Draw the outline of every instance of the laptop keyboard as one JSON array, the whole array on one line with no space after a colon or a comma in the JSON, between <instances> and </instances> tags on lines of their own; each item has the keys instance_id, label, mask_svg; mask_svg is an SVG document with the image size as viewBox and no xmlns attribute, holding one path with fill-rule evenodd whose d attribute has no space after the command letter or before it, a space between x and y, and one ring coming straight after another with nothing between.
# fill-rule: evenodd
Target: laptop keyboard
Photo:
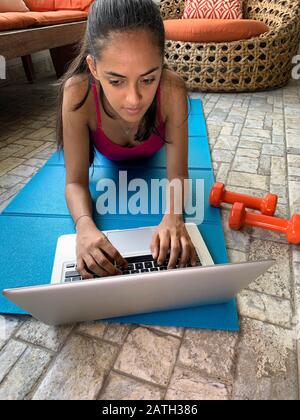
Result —
<instances>
[{"instance_id":1,"label":"laptop keyboard","mask_svg":"<svg viewBox=\"0 0 300 420\"><path fill-rule=\"evenodd\" d=\"M169 259L169 255L165 261L162 265L158 265L151 254L150 255L146 255L130 257L126 257L127 263L128 261L128 266L124 269L118 266L117 267L123 275L128 274L133 274L167 270ZM65 283L83 280L80 274L76 270L76 262L65 264L64 277L63 282ZM202 265L198 256L197 255L196 266L200 266ZM179 260L176 265L173 269L179 269ZM188 267L192 267L192 264L186 264L184 268ZM92 273L95 279L100 277Z\"/></svg>"}]
</instances>

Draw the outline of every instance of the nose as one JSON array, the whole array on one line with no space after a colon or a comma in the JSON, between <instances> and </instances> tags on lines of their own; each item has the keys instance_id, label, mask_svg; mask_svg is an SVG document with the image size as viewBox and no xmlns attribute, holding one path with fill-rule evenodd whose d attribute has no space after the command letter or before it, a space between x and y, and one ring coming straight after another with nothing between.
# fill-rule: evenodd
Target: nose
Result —
<instances>
[{"instance_id":1,"label":"nose","mask_svg":"<svg viewBox=\"0 0 300 420\"><path fill-rule=\"evenodd\" d=\"M131 108L138 108L140 105L142 96L141 95L138 88L135 86L132 87L128 89L130 90L127 91L126 100L126 107Z\"/></svg>"}]
</instances>

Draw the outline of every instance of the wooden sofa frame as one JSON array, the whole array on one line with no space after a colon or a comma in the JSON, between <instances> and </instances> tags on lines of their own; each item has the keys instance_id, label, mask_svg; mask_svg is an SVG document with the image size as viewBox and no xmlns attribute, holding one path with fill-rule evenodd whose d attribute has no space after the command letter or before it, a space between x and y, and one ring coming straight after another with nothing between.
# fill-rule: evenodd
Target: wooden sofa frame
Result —
<instances>
[{"instance_id":1,"label":"wooden sofa frame","mask_svg":"<svg viewBox=\"0 0 300 420\"><path fill-rule=\"evenodd\" d=\"M0 53L6 60L21 57L28 81L32 83L35 78L31 57L33 53L49 49L57 77L61 77L65 71L68 63L75 57L76 53L74 46L83 38L86 28L87 20L84 21L74 22L28 29L4 31L0 32Z\"/></svg>"}]
</instances>

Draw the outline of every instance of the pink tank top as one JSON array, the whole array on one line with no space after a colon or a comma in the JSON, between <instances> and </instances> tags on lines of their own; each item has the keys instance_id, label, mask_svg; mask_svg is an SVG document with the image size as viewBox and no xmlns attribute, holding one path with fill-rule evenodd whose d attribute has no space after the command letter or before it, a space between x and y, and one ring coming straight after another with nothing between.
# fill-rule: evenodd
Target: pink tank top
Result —
<instances>
[{"instance_id":1,"label":"pink tank top","mask_svg":"<svg viewBox=\"0 0 300 420\"><path fill-rule=\"evenodd\" d=\"M158 129L159 135L152 133L148 139L135 146L129 148L116 144L109 139L102 130L101 125L101 117L99 99L97 89L94 81L93 80L92 85L95 100L97 115L97 131L91 131L91 138L97 150L107 158L115 161L131 159L135 159L141 157L149 157L161 149L166 144L163 140L165 137L165 125L162 120L160 110L160 83L157 90L158 106L158 115L159 125Z\"/></svg>"}]
</instances>

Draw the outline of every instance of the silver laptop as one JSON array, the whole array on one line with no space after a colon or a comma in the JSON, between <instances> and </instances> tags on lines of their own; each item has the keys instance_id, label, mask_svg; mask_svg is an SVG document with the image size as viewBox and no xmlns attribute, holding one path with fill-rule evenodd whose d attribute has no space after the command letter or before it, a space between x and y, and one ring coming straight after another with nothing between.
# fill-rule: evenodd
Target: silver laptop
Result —
<instances>
[{"instance_id":1,"label":"silver laptop","mask_svg":"<svg viewBox=\"0 0 300 420\"><path fill-rule=\"evenodd\" d=\"M275 261L269 260L255 262L233 263L215 265L203 239L195 223L186 223L187 230L198 254L197 266L187 266L183 268L166 269L168 258L162 266L158 266L151 256L150 245L155 226L122 230L103 231L110 241L128 262L127 270L123 271L121 275L83 280L76 270L76 235L65 235L58 238L51 280L51 284L37 286L8 289L3 291L4 296L39 320L50 325L56 325L75 322L97 320L135 314L152 312L210 304L222 303L230 300L242 289L266 271Z\"/></svg>"}]
</instances>

